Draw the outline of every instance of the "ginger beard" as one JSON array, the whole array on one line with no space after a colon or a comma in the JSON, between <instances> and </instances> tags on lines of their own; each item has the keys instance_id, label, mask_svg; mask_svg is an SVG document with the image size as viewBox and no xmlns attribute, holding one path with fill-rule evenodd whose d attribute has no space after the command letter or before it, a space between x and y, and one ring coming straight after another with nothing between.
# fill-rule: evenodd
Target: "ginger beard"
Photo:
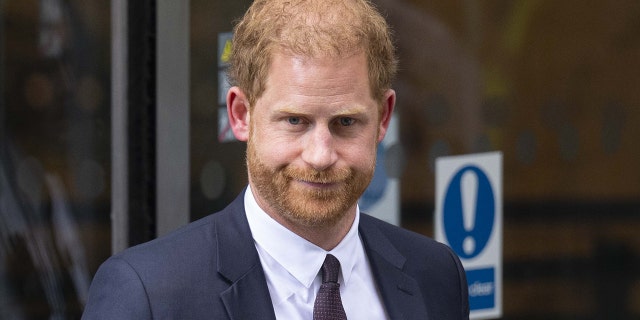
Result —
<instances>
[{"instance_id":1,"label":"ginger beard","mask_svg":"<svg viewBox=\"0 0 640 320\"><path fill-rule=\"evenodd\" d=\"M308 168L297 168L290 165L284 165L272 168L261 161L255 144L255 140L252 136L247 143L247 162L249 174L255 191L277 215L291 223L307 227L331 227L343 218L356 203L367 187L373 176L375 165L375 161L367 165L365 170L360 170L353 168L331 168L324 171L319 171ZM332 183L332 186L324 188L308 186L298 181L314 183Z\"/></svg>"}]
</instances>

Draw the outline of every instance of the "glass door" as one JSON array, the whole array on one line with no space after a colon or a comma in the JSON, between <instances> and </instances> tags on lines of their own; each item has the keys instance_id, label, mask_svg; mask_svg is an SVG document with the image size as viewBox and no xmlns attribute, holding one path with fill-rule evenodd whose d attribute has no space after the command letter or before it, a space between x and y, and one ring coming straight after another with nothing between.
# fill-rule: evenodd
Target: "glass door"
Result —
<instances>
[{"instance_id":1,"label":"glass door","mask_svg":"<svg viewBox=\"0 0 640 320\"><path fill-rule=\"evenodd\" d=\"M519 319L628 319L640 316L640 241L636 231L640 229L640 93L640 36L640 1L608 1L527 1L375 0L394 29L401 68L394 86L397 93L397 143L382 153L388 178L398 179L400 226L432 237L435 184L435 159L442 156L498 151L504 154L504 302L504 317ZM224 69L233 21L242 15L251 1L191 0L191 56L190 197L192 220L224 208L247 184L243 143L234 142L226 126Z\"/></svg>"},{"instance_id":2,"label":"glass door","mask_svg":"<svg viewBox=\"0 0 640 320\"><path fill-rule=\"evenodd\" d=\"M0 319L64 319L79 318L92 276L99 264L110 255L110 114L110 28L110 1L10 0L0 2Z\"/></svg>"}]
</instances>

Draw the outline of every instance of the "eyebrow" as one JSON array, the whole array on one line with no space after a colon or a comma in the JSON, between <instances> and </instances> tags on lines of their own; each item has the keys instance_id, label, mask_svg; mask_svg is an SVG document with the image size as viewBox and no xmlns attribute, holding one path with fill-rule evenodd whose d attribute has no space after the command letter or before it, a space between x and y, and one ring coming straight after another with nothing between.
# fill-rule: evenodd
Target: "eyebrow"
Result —
<instances>
[{"instance_id":1,"label":"eyebrow","mask_svg":"<svg viewBox=\"0 0 640 320\"><path fill-rule=\"evenodd\" d=\"M352 107L347 107L337 110L337 112L331 114L332 117L341 116L348 116L353 115L362 114L366 113L366 108L362 106L354 106ZM306 113L289 106L285 106L287 107L282 107L275 110L276 113L283 114L301 115L305 115Z\"/></svg>"}]
</instances>

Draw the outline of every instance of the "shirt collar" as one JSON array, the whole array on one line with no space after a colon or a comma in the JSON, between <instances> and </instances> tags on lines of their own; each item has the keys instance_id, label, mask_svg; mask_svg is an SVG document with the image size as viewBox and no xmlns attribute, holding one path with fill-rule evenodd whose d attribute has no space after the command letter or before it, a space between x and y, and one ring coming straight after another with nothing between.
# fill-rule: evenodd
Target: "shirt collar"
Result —
<instances>
[{"instance_id":1,"label":"shirt collar","mask_svg":"<svg viewBox=\"0 0 640 320\"><path fill-rule=\"evenodd\" d=\"M250 228L255 242L261 247L279 264L301 284L307 288L311 286L319 271L327 253L333 254L340 261L342 277L345 285L348 283L357 260L359 243L358 228L360 212L357 206L354 222L347 234L335 248L328 252L294 233L277 222L258 206L250 187L248 187L244 197L245 209Z\"/></svg>"}]
</instances>

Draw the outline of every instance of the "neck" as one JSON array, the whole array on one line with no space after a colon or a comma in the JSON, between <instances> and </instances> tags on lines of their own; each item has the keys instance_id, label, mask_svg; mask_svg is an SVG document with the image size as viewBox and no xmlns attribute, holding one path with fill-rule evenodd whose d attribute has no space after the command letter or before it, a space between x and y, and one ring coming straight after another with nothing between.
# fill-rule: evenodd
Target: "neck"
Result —
<instances>
[{"instance_id":1,"label":"neck","mask_svg":"<svg viewBox=\"0 0 640 320\"><path fill-rule=\"evenodd\" d=\"M301 225L285 221L282 221L274 217L275 220L296 234L310 242L327 251L334 249L344 238L351 228L355 220L355 209L344 215L341 219L332 225L310 226Z\"/></svg>"},{"instance_id":2,"label":"neck","mask_svg":"<svg viewBox=\"0 0 640 320\"><path fill-rule=\"evenodd\" d=\"M305 225L298 222L287 219L281 215L273 212L273 210L265 210L266 213L276 221L294 233L308 241L327 251L334 249L344 238L351 228L355 220L356 210L355 204L352 209L351 209L338 220L332 223L328 223L313 225Z\"/></svg>"}]
</instances>

